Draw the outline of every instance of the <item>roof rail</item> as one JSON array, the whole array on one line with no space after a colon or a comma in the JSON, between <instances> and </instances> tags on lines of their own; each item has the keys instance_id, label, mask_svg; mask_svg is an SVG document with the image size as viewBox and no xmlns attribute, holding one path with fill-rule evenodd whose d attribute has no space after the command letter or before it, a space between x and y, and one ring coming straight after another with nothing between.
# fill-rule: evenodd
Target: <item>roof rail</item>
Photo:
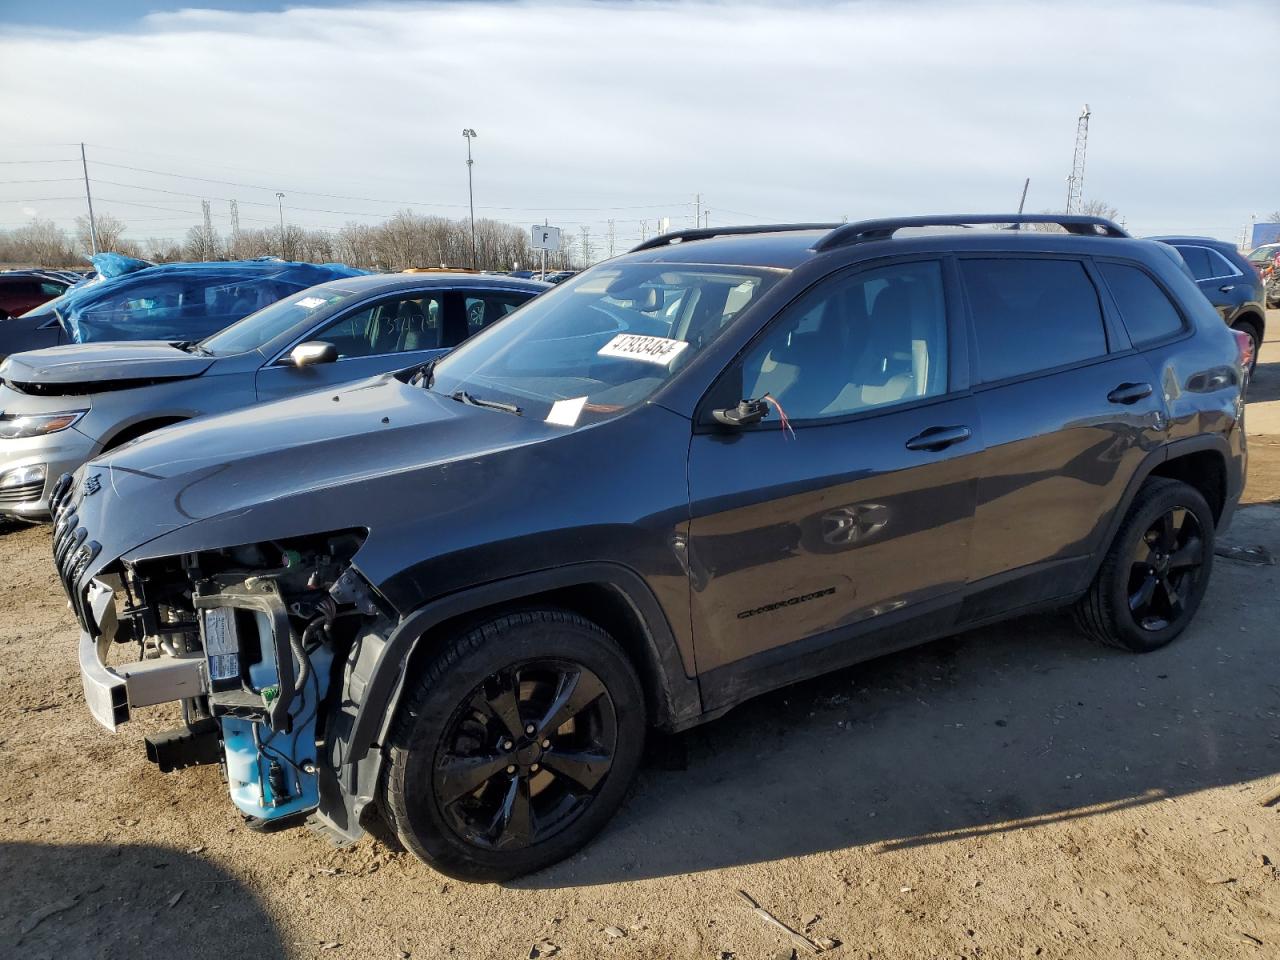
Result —
<instances>
[{"instance_id":1,"label":"roof rail","mask_svg":"<svg viewBox=\"0 0 1280 960\"><path fill-rule=\"evenodd\" d=\"M897 229L942 226L967 227L980 224L1010 224L1015 231L1023 224L1047 223L1060 226L1069 233L1078 235L1126 238L1130 235L1111 220L1101 217L1077 215L1039 214L976 214L966 215L919 216L858 221L838 226L816 243L813 248L817 253L852 244L892 238Z\"/></svg>"},{"instance_id":2,"label":"roof rail","mask_svg":"<svg viewBox=\"0 0 1280 960\"><path fill-rule=\"evenodd\" d=\"M823 230L831 231L842 225L838 223L788 223L745 226L729 226L713 228L692 228L665 233L644 241L629 251L633 253L678 243L721 236L777 232Z\"/></svg>"}]
</instances>

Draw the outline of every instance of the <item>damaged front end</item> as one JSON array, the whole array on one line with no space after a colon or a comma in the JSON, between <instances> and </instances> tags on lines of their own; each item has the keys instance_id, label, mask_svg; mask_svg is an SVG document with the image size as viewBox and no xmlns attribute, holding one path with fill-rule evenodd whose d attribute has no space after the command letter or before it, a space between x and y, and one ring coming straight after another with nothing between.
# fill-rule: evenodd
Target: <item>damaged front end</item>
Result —
<instances>
[{"instance_id":1,"label":"damaged front end","mask_svg":"<svg viewBox=\"0 0 1280 960\"><path fill-rule=\"evenodd\" d=\"M111 730L128 719L133 708L174 701L181 702L183 725L174 731L147 736L147 754L164 772L204 763L222 762L234 804L254 826L275 826L307 817L319 807L322 793L334 794L337 779L327 749L341 688L341 666L363 630L383 620L381 605L350 564L366 533L352 530L210 550L176 556L106 563L86 584L76 586L98 552L63 496L55 504L54 559L82 628L80 658L86 701L95 717Z\"/></svg>"}]
</instances>

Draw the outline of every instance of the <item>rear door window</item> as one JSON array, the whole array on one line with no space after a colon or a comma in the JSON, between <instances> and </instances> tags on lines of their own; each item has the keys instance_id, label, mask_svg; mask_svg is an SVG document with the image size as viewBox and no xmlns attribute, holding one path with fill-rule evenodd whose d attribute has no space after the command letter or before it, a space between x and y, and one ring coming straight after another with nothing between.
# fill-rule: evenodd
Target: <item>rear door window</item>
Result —
<instances>
[{"instance_id":1,"label":"rear door window","mask_svg":"<svg viewBox=\"0 0 1280 960\"><path fill-rule=\"evenodd\" d=\"M1180 333L1184 328L1182 316L1161 288L1143 271L1136 267L1119 263L1099 262L1097 266L1112 294L1120 311L1123 322L1135 346L1151 343Z\"/></svg>"},{"instance_id":2,"label":"rear door window","mask_svg":"<svg viewBox=\"0 0 1280 960\"><path fill-rule=\"evenodd\" d=\"M1108 353L1105 326L1097 292L1082 262L1071 260L1003 258L999 259L961 259L959 264L972 313L977 350L978 378L984 382L996 381L1095 358Z\"/></svg>"},{"instance_id":3,"label":"rear door window","mask_svg":"<svg viewBox=\"0 0 1280 960\"><path fill-rule=\"evenodd\" d=\"M1196 246L1176 246L1190 268L1196 280L1203 280L1215 276L1210 258L1209 251L1202 247Z\"/></svg>"},{"instance_id":4,"label":"rear door window","mask_svg":"<svg viewBox=\"0 0 1280 960\"><path fill-rule=\"evenodd\" d=\"M1207 250L1210 261L1211 279L1230 278L1236 276L1240 273L1231 262L1219 252L1214 250Z\"/></svg>"}]
</instances>

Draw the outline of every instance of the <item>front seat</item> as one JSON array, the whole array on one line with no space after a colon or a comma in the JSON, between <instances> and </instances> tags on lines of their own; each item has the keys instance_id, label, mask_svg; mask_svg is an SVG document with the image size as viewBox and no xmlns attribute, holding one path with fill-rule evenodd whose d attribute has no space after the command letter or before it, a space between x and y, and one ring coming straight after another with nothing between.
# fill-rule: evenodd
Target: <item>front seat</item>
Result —
<instances>
[{"instance_id":1,"label":"front seat","mask_svg":"<svg viewBox=\"0 0 1280 960\"><path fill-rule=\"evenodd\" d=\"M402 301L397 312L397 325L399 329L398 350L405 351L428 349L438 345L429 341L425 315L419 303L412 301Z\"/></svg>"}]
</instances>

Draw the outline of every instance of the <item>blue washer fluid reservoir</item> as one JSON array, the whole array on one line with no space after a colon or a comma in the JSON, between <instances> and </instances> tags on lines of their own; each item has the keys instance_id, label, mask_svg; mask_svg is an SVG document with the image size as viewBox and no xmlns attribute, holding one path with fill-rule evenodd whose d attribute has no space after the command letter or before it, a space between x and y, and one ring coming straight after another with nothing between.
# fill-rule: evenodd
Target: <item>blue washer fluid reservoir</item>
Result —
<instances>
[{"instance_id":1,"label":"blue washer fluid reservoir","mask_svg":"<svg viewBox=\"0 0 1280 960\"><path fill-rule=\"evenodd\" d=\"M316 762L315 730L320 697L327 687L333 657L328 648L321 646L309 654L311 672L304 689L295 698L289 709L292 725L290 733L273 733L265 724L233 717L220 718L231 798L238 809L248 816L267 821L310 811L318 805L317 776L302 771L303 764ZM249 667L254 687L261 689L276 683L275 665L261 661ZM271 785L271 764L274 759L280 765L288 795L274 796Z\"/></svg>"}]
</instances>

